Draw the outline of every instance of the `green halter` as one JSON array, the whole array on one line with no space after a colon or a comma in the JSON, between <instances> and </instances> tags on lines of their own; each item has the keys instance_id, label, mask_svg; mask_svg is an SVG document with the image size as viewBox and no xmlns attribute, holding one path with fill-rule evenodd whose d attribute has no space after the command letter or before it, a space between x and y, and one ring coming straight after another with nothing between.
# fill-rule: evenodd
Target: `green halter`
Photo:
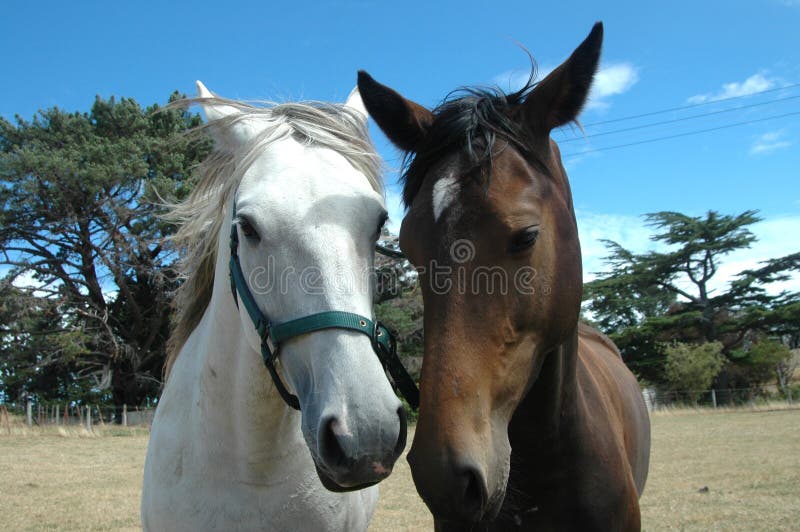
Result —
<instances>
[{"instance_id":1,"label":"green halter","mask_svg":"<svg viewBox=\"0 0 800 532\"><path fill-rule=\"evenodd\" d=\"M229 268L232 294L238 307L240 299L254 324L260 338L262 358L280 395L288 405L300 411L299 399L287 390L276 370L274 364L280 344L288 339L321 330L335 328L359 332L369 337L373 348L384 368L393 378L393 387L405 397L412 409L418 409L419 393L415 383L402 365L397 355L395 341L389 330L381 323L355 313L340 311L326 311L281 323L272 323L261 311L247 286L238 255L239 240L236 224L232 222L230 237L230 255ZM236 215L235 201L233 207L233 220Z\"/></svg>"}]
</instances>

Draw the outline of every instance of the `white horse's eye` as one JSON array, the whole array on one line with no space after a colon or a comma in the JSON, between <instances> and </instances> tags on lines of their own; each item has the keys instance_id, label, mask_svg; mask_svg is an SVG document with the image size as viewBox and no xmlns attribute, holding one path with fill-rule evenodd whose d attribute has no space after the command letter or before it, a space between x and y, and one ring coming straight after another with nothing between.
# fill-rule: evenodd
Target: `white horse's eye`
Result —
<instances>
[{"instance_id":1,"label":"white horse's eye","mask_svg":"<svg viewBox=\"0 0 800 532\"><path fill-rule=\"evenodd\" d=\"M246 238L251 239L260 240L258 233L249 220L243 218L238 221L239 227L243 234Z\"/></svg>"}]
</instances>

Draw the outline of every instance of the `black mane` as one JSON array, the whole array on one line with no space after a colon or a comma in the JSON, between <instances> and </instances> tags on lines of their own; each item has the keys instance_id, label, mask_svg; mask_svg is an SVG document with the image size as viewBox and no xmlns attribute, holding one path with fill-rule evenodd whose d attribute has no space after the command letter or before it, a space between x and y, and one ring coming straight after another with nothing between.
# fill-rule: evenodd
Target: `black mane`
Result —
<instances>
[{"instance_id":1,"label":"black mane","mask_svg":"<svg viewBox=\"0 0 800 532\"><path fill-rule=\"evenodd\" d=\"M421 187L425 176L433 166L447 155L464 152L470 165L464 175L476 175L485 181L491 173L492 161L497 140L501 139L524 153L528 153L522 128L514 119L512 113L534 87L534 72L523 87L514 93L506 94L498 88L464 88L452 93L433 111L435 118L414 152L408 152L403 162L403 200L406 206L410 206Z\"/></svg>"}]
</instances>

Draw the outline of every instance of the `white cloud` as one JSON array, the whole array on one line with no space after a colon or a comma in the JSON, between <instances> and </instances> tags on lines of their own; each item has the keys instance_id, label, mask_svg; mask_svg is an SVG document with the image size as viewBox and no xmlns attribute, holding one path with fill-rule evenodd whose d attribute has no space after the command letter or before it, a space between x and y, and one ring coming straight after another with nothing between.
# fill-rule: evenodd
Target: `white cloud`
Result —
<instances>
[{"instance_id":1,"label":"white cloud","mask_svg":"<svg viewBox=\"0 0 800 532\"><path fill-rule=\"evenodd\" d=\"M604 109L609 107L609 98L626 92L638 82L639 78L638 68L627 62L616 62L602 65L595 76L587 104L586 109ZM508 70L494 77L491 82L507 92L518 90L527 82L530 74L529 70ZM555 67L543 66L538 69L537 79L541 80L551 73Z\"/></svg>"},{"instance_id":2,"label":"white cloud","mask_svg":"<svg viewBox=\"0 0 800 532\"><path fill-rule=\"evenodd\" d=\"M54 280L48 283L36 279L36 273L32 270L24 270L13 278L12 285L18 288L29 290L32 295L36 297L48 297L53 295L53 291L63 283L59 280ZM101 287L103 295L108 302L116 298L119 292L118 288L112 283L106 280L101 280ZM0 278L4 277L10 273L13 269L5 267L0 267ZM81 286L77 289L83 294L87 293L86 287Z\"/></svg>"},{"instance_id":3,"label":"white cloud","mask_svg":"<svg viewBox=\"0 0 800 532\"><path fill-rule=\"evenodd\" d=\"M28 270L23 272L16 276L12 282L12 285L18 288L37 288L43 285L38 281L34 277L34 271Z\"/></svg>"},{"instance_id":4,"label":"white cloud","mask_svg":"<svg viewBox=\"0 0 800 532\"><path fill-rule=\"evenodd\" d=\"M780 149L786 148L792 145L791 141L785 139L785 130L780 130L778 131L768 132L761 135L756 139L750 149L750 154L752 155L767 154Z\"/></svg>"},{"instance_id":5,"label":"white cloud","mask_svg":"<svg viewBox=\"0 0 800 532\"><path fill-rule=\"evenodd\" d=\"M767 219L751 226L751 230L756 236L758 240L748 249L735 252L729 255L717 274L727 282L732 276L746 269L758 268L763 261L780 257L800 251L800 246L796 239L786 236L800 234L800 215L778 217ZM794 274L790 280L774 284L770 289L770 293L776 293L783 289L795 291L800 290L800 275Z\"/></svg>"},{"instance_id":6,"label":"white cloud","mask_svg":"<svg viewBox=\"0 0 800 532\"><path fill-rule=\"evenodd\" d=\"M757 73L740 82L725 83L720 90L714 93L710 93L691 96L688 100L689 103L694 104L720 100L730 98L744 96L771 89L776 86L776 80L767 78L761 73Z\"/></svg>"},{"instance_id":7,"label":"white cloud","mask_svg":"<svg viewBox=\"0 0 800 532\"><path fill-rule=\"evenodd\" d=\"M48 291L36 290L45 286L47 284L35 279L35 273L31 270L26 270L16 275L12 282L12 285L18 288L25 289L33 289L32 294L37 297L45 297L50 294ZM3 276L7 275L12 270L8 269L7 271L3 272Z\"/></svg>"},{"instance_id":8,"label":"white cloud","mask_svg":"<svg viewBox=\"0 0 800 532\"><path fill-rule=\"evenodd\" d=\"M613 240L634 253L641 253L652 250L664 250L662 246L650 240L653 230L644 225L644 219L636 216L595 213L578 210L577 214L583 259L584 281L588 282L597 277L594 273L603 272L606 268L603 259L608 253L600 239ZM752 225L750 229L758 239L751 248L737 251L726 256L723 260L710 284L711 289L722 290L743 270L759 268L761 262L800 251L800 246L792 239L787 239L786 235L800 234L800 216L784 216L769 219ZM777 293L783 290L800 291L800 275L794 274L790 280L769 286L769 293Z\"/></svg>"},{"instance_id":9,"label":"white cloud","mask_svg":"<svg viewBox=\"0 0 800 532\"><path fill-rule=\"evenodd\" d=\"M618 243L628 250L639 253L655 249L655 244L649 240L652 231L644 225L643 218L635 216L591 212L578 209L576 213L582 252L583 262L584 281L588 282L595 278L595 274L606 270L604 259L608 253L606 247L600 240L611 240Z\"/></svg>"},{"instance_id":10,"label":"white cloud","mask_svg":"<svg viewBox=\"0 0 800 532\"><path fill-rule=\"evenodd\" d=\"M625 93L629 90L638 82L639 78L638 70L632 64L623 62L621 63L612 63L601 66L600 70L596 74L586 107L588 109L606 109L611 105L607 101L610 97Z\"/></svg>"}]
</instances>

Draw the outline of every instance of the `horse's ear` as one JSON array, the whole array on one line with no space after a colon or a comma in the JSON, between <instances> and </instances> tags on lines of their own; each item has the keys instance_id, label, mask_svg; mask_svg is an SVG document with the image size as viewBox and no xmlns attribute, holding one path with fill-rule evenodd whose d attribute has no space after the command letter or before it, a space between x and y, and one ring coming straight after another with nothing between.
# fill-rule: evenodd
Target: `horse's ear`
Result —
<instances>
[{"instance_id":1,"label":"horse's ear","mask_svg":"<svg viewBox=\"0 0 800 532\"><path fill-rule=\"evenodd\" d=\"M196 85L201 106L209 122L238 114L240 111L234 107L220 104L214 101L218 98L216 94L212 93L201 81L197 80Z\"/></svg>"},{"instance_id":2,"label":"horse's ear","mask_svg":"<svg viewBox=\"0 0 800 532\"><path fill-rule=\"evenodd\" d=\"M424 137L434 118L433 114L426 108L412 101L408 100L392 89L377 82L365 71L361 70L358 74L358 88L364 104L368 112L391 141L399 148L406 151L414 151Z\"/></svg>"},{"instance_id":3,"label":"horse's ear","mask_svg":"<svg viewBox=\"0 0 800 532\"><path fill-rule=\"evenodd\" d=\"M344 104L344 106L357 112L361 116L362 116L365 122L368 118L368 112L361 97L358 86L356 86L350 93L347 99Z\"/></svg>"},{"instance_id":4,"label":"horse's ear","mask_svg":"<svg viewBox=\"0 0 800 532\"><path fill-rule=\"evenodd\" d=\"M239 146L250 141L256 133L256 126L252 121L245 118L241 110L233 106L221 103L224 99L220 98L209 90L199 79L196 83L198 91L198 99L209 123L208 132L215 142L216 149L225 152L232 152Z\"/></svg>"},{"instance_id":5,"label":"horse's ear","mask_svg":"<svg viewBox=\"0 0 800 532\"><path fill-rule=\"evenodd\" d=\"M536 134L549 135L551 130L576 119L586 100L599 62L603 36L603 22L597 22L586 39L578 47L567 60L536 85L523 104L523 117L529 128Z\"/></svg>"}]
</instances>

